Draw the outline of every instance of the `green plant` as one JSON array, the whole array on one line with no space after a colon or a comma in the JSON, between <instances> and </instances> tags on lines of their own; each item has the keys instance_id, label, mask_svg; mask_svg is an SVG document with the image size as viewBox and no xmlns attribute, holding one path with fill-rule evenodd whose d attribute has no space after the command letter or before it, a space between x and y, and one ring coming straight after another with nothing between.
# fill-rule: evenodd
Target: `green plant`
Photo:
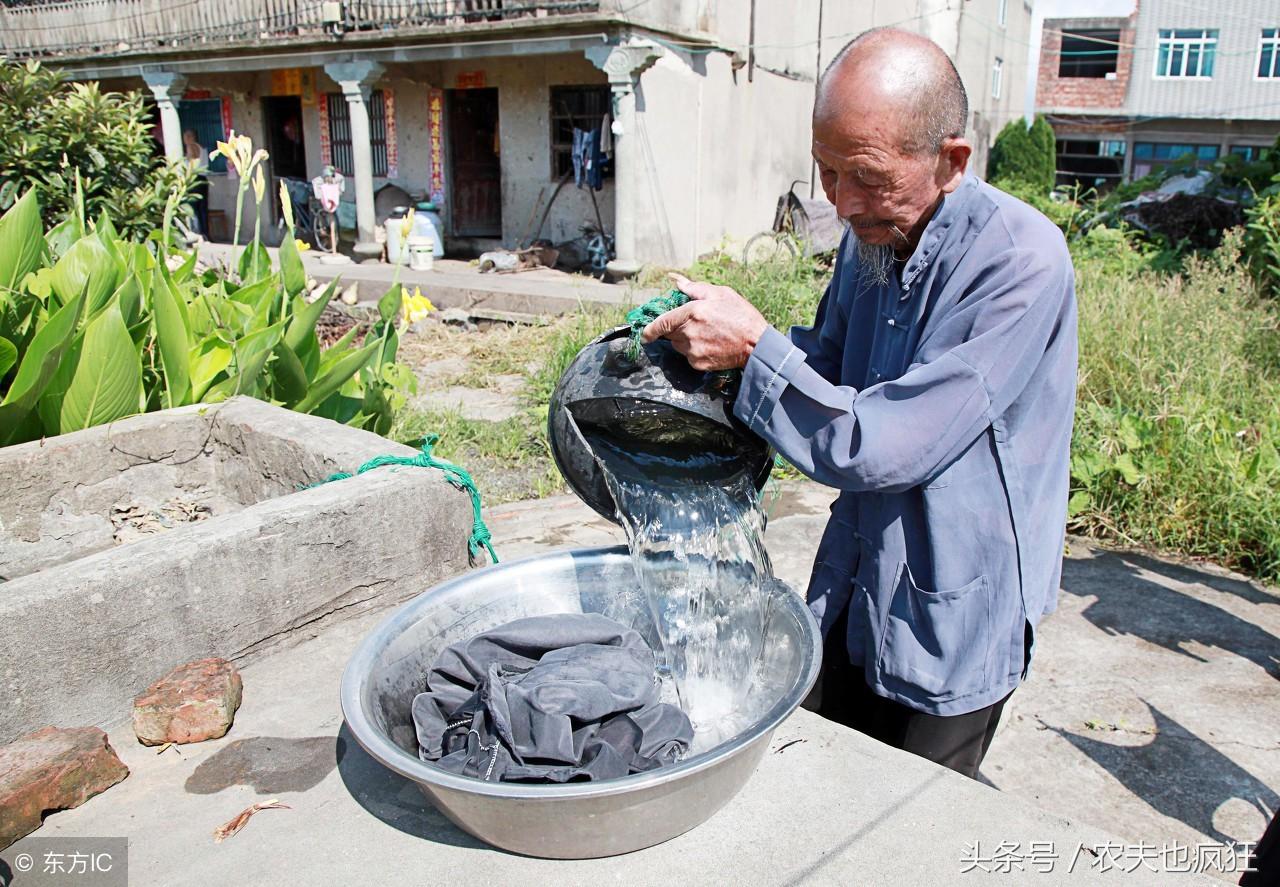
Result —
<instances>
[{"instance_id":1,"label":"green plant","mask_svg":"<svg viewBox=\"0 0 1280 887\"><path fill-rule=\"evenodd\" d=\"M405 297L397 284L379 301L379 320L361 343L354 331L329 348L322 350L314 328L336 288L336 280L312 303L304 298L306 278L291 227L280 251L280 270L272 271L264 249L255 240L240 256L237 276L210 271L196 273L196 255L157 249L121 237L106 214L91 226L78 211L45 235L34 190L27 193L0 219L0 446L73 431L145 411L248 395L385 434L414 384L413 376L395 363L398 336L395 323ZM68 243L64 252L55 259L48 240L56 235Z\"/></svg>"},{"instance_id":2,"label":"green plant","mask_svg":"<svg viewBox=\"0 0 1280 887\"><path fill-rule=\"evenodd\" d=\"M162 230L166 210L186 212L185 202L194 182L194 172L187 163L170 163L156 156L148 105L139 93L102 92L96 83L67 83L63 75L34 61L23 64L0 62L0 191L0 210L11 208L20 195L35 189L47 228L75 212L92 219L108 211L118 231L128 240L140 240L153 231Z\"/></svg>"},{"instance_id":3,"label":"green plant","mask_svg":"<svg viewBox=\"0 0 1280 887\"><path fill-rule=\"evenodd\" d=\"M1053 130L1042 117L1037 117L1029 128L1023 118L1010 121L997 136L992 146L988 160L987 179L994 183L1007 183L1018 182L1040 194L1047 196L1054 186L1056 162Z\"/></svg>"},{"instance_id":4,"label":"green plant","mask_svg":"<svg viewBox=\"0 0 1280 887\"><path fill-rule=\"evenodd\" d=\"M1271 185L1256 195L1255 203L1246 210L1246 231L1244 241L1244 251L1254 275L1263 291L1272 296L1280 296L1280 172L1276 172ZM1280 149L1273 152L1280 163Z\"/></svg>"}]
</instances>

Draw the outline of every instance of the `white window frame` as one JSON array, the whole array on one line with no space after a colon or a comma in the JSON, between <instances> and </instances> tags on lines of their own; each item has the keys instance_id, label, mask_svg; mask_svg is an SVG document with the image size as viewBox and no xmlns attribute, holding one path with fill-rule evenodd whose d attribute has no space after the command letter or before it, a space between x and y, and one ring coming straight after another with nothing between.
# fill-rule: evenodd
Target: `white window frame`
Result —
<instances>
[{"instance_id":1,"label":"white window frame","mask_svg":"<svg viewBox=\"0 0 1280 887\"><path fill-rule=\"evenodd\" d=\"M1000 27L1007 27L1007 8L1008 0L998 0L997 11L997 21Z\"/></svg>"},{"instance_id":2,"label":"white window frame","mask_svg":"<svg viewBox=\"0 0 1280 887\"><path fill-rule=\"evenodd\" d=\"M995 57L992 68L991 93L992 100L1000 100L1002 91L1003 65L1003 60L999 57Z\"/></svg>"},{"instance_id":3,"label":"white window frame","mask_svg":"<svg viewBox=\"0 0 1280 887\"><path fill-rule=\"evenodd\" d=\"M1203 70L1206 49L1212 49L1216 67L1219 38L1218 29L1200 28L1162 28L1157 30L1157 42L1154 57L1154 67L1153 78L1159 80L1200 80L1205 81L1212 80L1214 76L1162 73L1160 69L1161 49L1168 45L1171 58L1174 44L1182 47L1182 71L1186 71L1188 54L1187 49L1193 45L1199 45L1198 66ZM1180 30L1199 30L1202 35L1198 38L1173 36Z\"/></svg>"},{"instance_id":4,"label":"white window frame","mask_svg":"<svg viewBox=\"0 0 1280 887\"><path fill-rule=\"evenodd\" d=\"M1258 50L1253 68L1255 81L1275 82L1280 83L1280 28L1261 28ZM1272 50L1272 74L1268 76L1261 76L1258 72L1261 66L1263 49L1269 44ZM1273 31L1273 36L1266 36L1266 31Z\"/></svg>"}]
</instances>

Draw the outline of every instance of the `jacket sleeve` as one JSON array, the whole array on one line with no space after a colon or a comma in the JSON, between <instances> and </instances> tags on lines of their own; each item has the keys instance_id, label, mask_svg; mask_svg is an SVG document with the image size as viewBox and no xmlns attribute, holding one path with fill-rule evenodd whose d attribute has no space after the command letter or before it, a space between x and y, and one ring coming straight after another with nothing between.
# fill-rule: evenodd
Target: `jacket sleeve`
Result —
<instances>
[{"instance_id":1,"label":"jacket sleeve","mask_svg":"<svg viewBox=\"0 0 1280 887\"><path fill-rule=\"evenodd\" d=\"M813 325L809 327L793 326L788 334L791 342L804 353L804 362L820 376L833 384L838 382L842 369L846 326L845 316L836 294L839 283L842 279L846 262L845 253L850 243L846 233L838 251L831 281L819 303Z\"/></svg>"},{"instance_id":2,"label":"jacket sleeve","mask_svg":"<svg viewBox=\"0 0 1280 887\"><path fill-rule=\"evenodd\" d=\"M993 261L968 285L968 291L918 346L913 363L901 377L859 390L832 382L807 361L805 351L771 328L763 335L747 363L734 413L805 474L824 484L846 490L898 492L924 483L961 454L1018 397L1065 318L1073 316L1067 309L1074 297L1072 268L1065 248L1043 252L1013 248Z\"/></svg>"}]
</instances>

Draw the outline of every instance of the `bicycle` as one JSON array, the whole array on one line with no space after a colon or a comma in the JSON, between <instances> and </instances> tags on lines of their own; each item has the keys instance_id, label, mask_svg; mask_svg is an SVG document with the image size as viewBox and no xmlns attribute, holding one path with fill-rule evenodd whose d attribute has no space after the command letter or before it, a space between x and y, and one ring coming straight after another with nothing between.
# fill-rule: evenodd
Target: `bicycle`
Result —
<instances>
[{"instance_id":1,"label":"bicycle","mask_svg":"<svg viewBox=\"0 0 1280 887\"><path fill-rule=\"evenodd\" d=\"M793 180L787 192L778 198L772 230L754 235L748 239L743 251L743 263L749 264L810 256L833 250L837 247L843 231L834 208L827 201L800 197L794 191L796 184L807 184L808 180Z\"/></svg>"},{"instance_id":2,"label":"bicycle","mask_svg":"<svg viewBox=\"0 0 1280 887\"><path fill-rule=\"evenodd\" d=\"M295 229L300 237L311 243L317 250L324 252L335 252L337 247L337 222L336 215L325 208L321 200L316 196L312 183L300 179L284 178L295 213Z\"/></svg>"}]
</instances>

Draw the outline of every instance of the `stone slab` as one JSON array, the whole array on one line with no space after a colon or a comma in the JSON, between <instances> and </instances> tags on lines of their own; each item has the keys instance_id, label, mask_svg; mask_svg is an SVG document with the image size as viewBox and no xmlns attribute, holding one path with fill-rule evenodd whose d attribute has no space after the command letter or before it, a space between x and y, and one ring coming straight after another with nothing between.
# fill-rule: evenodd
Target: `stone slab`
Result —
<instances>
[{"instance_id":1,"label":"stone slab","mask_svg":"<svg viewBox=\"0 0 1280 887\"><path fill-rule=\"evenodd\" d=\"M466 540L472 522L470 500L434 470L384 468L352 479L300 490L338 470L351 470L376 455L414 452L372 434L246 399L211 407L194 407L141 416L66 436L0 450L0 477L8 470L29 480L21 493L30 501L54 502L64 489L111 482L121 461L171 473L205 459L208 477L244 508L118 547L112 547L0 584L0 743L43 725L109 724L127 716L134 697L169 667L215 655L240 663L272 646L316 633L327 623L399 601L468 566Z\"/></svg>"}]
</instances>

